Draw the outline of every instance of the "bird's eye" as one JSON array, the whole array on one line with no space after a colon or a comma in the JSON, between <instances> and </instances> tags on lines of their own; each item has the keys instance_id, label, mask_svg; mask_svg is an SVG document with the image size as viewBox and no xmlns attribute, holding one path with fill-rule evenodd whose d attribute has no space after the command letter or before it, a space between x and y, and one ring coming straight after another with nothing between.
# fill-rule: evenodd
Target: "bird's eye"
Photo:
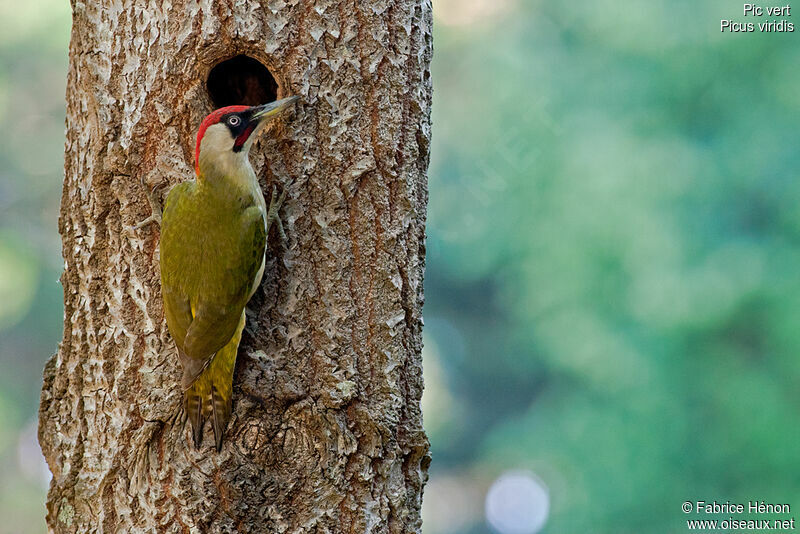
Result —
<instances>
[{"instance_id":1,"label":"bird's eye","mask_svg":"<svg viewBox=\"0 0 800 534\"><path fill-rule=\"evenodd\" d=\"M228 120L228 124L232 126L238 126L240 123L240 118L237 116L230 116Z\"/></svg>"}]
</instances>

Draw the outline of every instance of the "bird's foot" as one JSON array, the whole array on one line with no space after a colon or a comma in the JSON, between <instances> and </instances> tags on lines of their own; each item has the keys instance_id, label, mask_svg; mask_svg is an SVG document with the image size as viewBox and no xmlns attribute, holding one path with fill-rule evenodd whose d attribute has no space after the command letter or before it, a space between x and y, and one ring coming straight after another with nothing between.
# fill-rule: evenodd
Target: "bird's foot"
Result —
<instances>
[{"instance_id":1,"label":"bird's foot","mask_svg":"<svg viewBox=\"0 0 800 534\"><path fill-rule=\"evenodd\" d=\"M167 185L163 183L145 190L147 191L146 195L151 208L151 215L138 223L132 227L132 230L138 230L152 223L161 224L162 208L160 199L159 190Z\"/></svg>"},{"instance_id":2,"label":"bird's foot","mask_svg":"<svg viewBox=\"0 0 800 534\"><path fill-rule=\"evenodd\" d=\"M271 198L268 210L266 223L268 235L270 226L273 222L276 224L283 248L287 248L286 244L288 240L283 227L279 214L279 210L286 197L286 190L284 189L278 198L275 187L273 185Z\"/></svg>"}]
</instances>

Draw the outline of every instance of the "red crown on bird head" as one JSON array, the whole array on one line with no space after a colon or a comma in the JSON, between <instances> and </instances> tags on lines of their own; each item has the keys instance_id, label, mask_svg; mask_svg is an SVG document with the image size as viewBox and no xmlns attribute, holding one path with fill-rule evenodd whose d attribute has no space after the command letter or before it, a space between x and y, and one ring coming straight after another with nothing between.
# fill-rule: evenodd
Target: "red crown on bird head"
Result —
<instances>
[{"instance_id":1,"label":"red crown on bird head","mask_svg":"<svg viewBox=\"0 0 800 534\"><path fill-rule=\"evenodd\" d=\"M201 123L197 135L195 153L195 170L199 175L199 154L201 141L208 127L219 122L222 117L230 113L245 111L250 106L240 105L232 105L215 110L206 116Z\"/></svg>"}]
</instances>

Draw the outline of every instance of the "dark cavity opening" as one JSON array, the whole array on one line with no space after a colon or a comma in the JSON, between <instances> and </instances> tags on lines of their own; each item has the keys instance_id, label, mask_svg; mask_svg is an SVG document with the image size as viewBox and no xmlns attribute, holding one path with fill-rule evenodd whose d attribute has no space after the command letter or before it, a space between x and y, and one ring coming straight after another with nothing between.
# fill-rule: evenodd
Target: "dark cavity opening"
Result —
<instances>
[{"instance_id":1,"label":"dark cavity opening","mask_svg":"<svg viewBox=\"0 0 800 534\"><path fill-rule=\"evenodd\" d=\"M220 63L211 69L207 82L209 94L216 108L232 105L244 105L251 106L267 103L276 100L278 87L274 78L268 69L256 59L243 55L239 55Z\"/></svg>"}]
</instances>

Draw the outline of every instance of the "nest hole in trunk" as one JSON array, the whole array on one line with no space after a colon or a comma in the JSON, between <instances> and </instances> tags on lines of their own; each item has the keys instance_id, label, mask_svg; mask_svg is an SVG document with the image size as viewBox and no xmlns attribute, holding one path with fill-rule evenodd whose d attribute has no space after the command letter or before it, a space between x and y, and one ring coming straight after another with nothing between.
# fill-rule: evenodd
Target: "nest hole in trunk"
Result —
<instances>
[{"instance_id":1,"label":"nest hole in trunk","mask_svg":"<svg viewBox=\"0 0 800 534\"><path fill-rule=\"evenodd\" d=\"M207 88L215 109L231 105L242 105L253 106L275 101L277 97L278 85L273 76L266 66L254 58L244 55L238 55L219 63L211 69L207 82Z\"/></svg>"}]
</instances>

